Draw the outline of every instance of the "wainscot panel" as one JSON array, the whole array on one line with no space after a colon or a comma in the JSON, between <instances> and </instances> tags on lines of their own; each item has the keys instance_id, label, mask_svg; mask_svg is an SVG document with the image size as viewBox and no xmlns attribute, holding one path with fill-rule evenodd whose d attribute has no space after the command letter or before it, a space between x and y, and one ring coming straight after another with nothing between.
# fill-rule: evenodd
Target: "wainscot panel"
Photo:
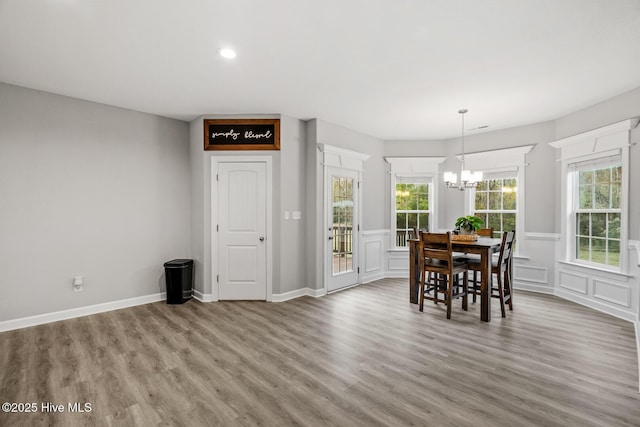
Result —
<instances>
[{"instance_id":1,"label":"wainscot panel","mask_svg":"<svg viewBox=\"0 0 640 427\"><path fill-rule=\"evenodd\" d=\"M372 230L362 232L362 245L360 265L364 266L361 276L361 283L367 283L376 280L381 279L385 277L385 267L386 241L388 240L389 230Z\"/></svg>"}]
</instances>

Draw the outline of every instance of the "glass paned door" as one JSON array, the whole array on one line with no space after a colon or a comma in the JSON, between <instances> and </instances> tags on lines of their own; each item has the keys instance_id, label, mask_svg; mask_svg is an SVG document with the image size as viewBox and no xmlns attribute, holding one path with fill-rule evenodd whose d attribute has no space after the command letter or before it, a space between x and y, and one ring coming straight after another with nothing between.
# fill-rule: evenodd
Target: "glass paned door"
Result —
<instances>
[{"instance_id":1,"label":"glass paned door","mask_svg":"<svg viewBox=\"0 0 640 427\"><path fill-rule=\"evenodd\" d=\"M328 288L329 291L358 283L357 270L357 238L358 234L357 217L358 199L357 195L358 187L358 176L355 172L331 168L328 179L328 203L329 207L328 218L329 269L330 273Z\"/></svg>"},{"instance_id":2,"label":"glass paned door","mask_svg":"<svg viewBox=\"0 0 640 427\"><path fill-rule=\"evenodd\" d=\"M333 261L332 266L332 271L333 275L341 274L347 272L353 271L353 223L354 191L353 193L354 180L349 178L340 177L332 176L333 196L333 213L332 230L333 240L332 257Z\"/></svg>"}]
</instances>

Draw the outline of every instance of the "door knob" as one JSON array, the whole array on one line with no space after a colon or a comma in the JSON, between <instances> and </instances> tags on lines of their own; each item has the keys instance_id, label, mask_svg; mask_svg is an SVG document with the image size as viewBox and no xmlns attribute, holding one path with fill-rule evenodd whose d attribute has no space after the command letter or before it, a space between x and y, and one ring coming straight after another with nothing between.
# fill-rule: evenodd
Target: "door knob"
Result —
<instances>
[{"instance_id":1,"label":"door knob","mask_svg":"<svg viewBox=\"0 0 640 427\"><path fill-rule=\"evenodd\" d=\"M265 239L266 238L261 236L259 239L262 243Z\"/></svg>"}]
</instances>

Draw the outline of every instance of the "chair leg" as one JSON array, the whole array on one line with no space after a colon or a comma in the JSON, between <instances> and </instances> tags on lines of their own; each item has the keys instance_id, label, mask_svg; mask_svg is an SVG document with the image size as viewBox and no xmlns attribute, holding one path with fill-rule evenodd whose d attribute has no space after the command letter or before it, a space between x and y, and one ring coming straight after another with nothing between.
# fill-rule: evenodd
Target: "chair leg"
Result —
<instances>
[{"instance_id":1,"label":"chair leg","mask_svg":"<svg viewBox=\"0 0 640 427\"><path fill-rule=\"evenodd\" d=\"M447 306L447 319L451 318L452 305L453 293L453 278L449 278L449 282L447 288L446 286L447 292L446 304Z\"/></svg>"},{"instance_id":2,"label":"chair leg","mask_svg":"<svg viewBox=\"0 0 640 427\"><path fill-rule=\"evenodd\" d=\"M420 288L419 293L420 291L419 302L419 312L423 312L424 299L425 285L425 272L423 271L421 275Z\"/></svg>"},{"instance_id":3,"label":"chair leg","mask_svg":"<svg viewBox=\"0 0 640 427\"><path fill-rule=\"evenodd\" d=\"M476 303L477 284L477 271L474 270L473 273L473 292L472 299L473 303Z\"/></svg>"},{"instance_id":4,"label":"chair leg","mask_svg":"<svg viewBox=\"0 0 640 427\"><path fill-rule=\"evenodd\" d=\"M509 271L508 269L505 273L505 290L508 290L508 294L509 296L508 300L509 310L513 312L513 302L512 304L513 298L513 294L511 284L511 276Z\"/></svg>"},{"instance_id":5,"label":"chair leg","mask_svg":"<svg viewBox=\"0 0 640 427\"><path fill-rule=\"evenodd\" d=\"M468 281L467 272L463 273L463 296L462 307L464 311L468 311ZM474 296L475 298L475 294L474 292Z\"/></svg>"},{"instance_id":6,"label":"chair leg","mask_svg":"<svg viewBox=\"0 0 640 427\"><path fill-rule=\"evenodd\" d=\"M503 318L507 317L506 316L505 306L503 288L503 281L501 275L502 274L497 274L498 290L501 308L501 313Z\"/></svg>"}]
</instances>

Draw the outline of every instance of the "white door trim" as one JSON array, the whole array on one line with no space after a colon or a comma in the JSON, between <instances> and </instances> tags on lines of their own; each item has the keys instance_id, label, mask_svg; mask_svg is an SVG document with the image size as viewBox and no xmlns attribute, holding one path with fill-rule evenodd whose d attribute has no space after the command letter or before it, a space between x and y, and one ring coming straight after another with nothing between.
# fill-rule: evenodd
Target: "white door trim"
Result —
<instances>
[{"instance_id":1,"label":"white door trim","mask_svg":"<svg viewBox=\"0 0 640 427\"><path fill-rule=\"evenodd\" d=\"M219 250L218 246L219 242L216 226L218 223L218 212L217 181L216 177L219 163L265 163L266 169L266 241L266 301L272 301L273 252L272 204L273 193L272 172L272 156L211 156L211 264L212 268L211 275L211 285L213 301L219 301L219 285L217 279L219 272L218 258Z\"/></svg>"},{"instance_id":2,"label":"white door trim","mask_svg":"<svg viewBox=\"0 0 640 427\"><path fill-rule=\"evenodd\" d=\"M362 197L363 191L362 178L362 174L364 167L364 163L371 155L362 153L326 144L318 144L318 148L323 154L323 187L322 202L323 230L320 234L323 241L322 247L324 264L323 267L323 288L325 293L328 293L329 275L332 273L330 268L332 260L328 255L329 234L328 227L328 192L330 191L328 183L328 168L332 167L347 170L356 171L358 175L359 190L357 194L358 211L356 220L358 224L362 224ZM362 252L362 229L356 232L358 244L357 248L359 255L353 260L357 264L356 269L360 264L360 254L364 253ZM361 272L358 276L358 284L361 280Z\"/></svg>"},{"instance_id":3,"label":"white door trim","mask_svg":"<svg viewBox=\"0 0 640 427\"><path fill-rule=\"evenodd\" d=\"M360 264L361 242L361 236L360 225L362 221L361 202L362 172L352 169L348 169L325 165L325 180L324 222L325 226L324 231L324 245L325 273L324 288L327 293L343 290L357 285L361 283L361 273L359 269ZM331 209L330 200L332 193L332 185L331 178L335 173L338 177L342 172L344 177L354 176L354 190L355 194L354 201L355 205L354 210L355 214L353 220L352 265L356 279L355 283L335 289L329 290L329 283L333 276L333 257L330 248L334 243L328 238L333 237L333 231L329 231L330 226L329 221L329 213Z\"/></svg>"}]
</instances>

